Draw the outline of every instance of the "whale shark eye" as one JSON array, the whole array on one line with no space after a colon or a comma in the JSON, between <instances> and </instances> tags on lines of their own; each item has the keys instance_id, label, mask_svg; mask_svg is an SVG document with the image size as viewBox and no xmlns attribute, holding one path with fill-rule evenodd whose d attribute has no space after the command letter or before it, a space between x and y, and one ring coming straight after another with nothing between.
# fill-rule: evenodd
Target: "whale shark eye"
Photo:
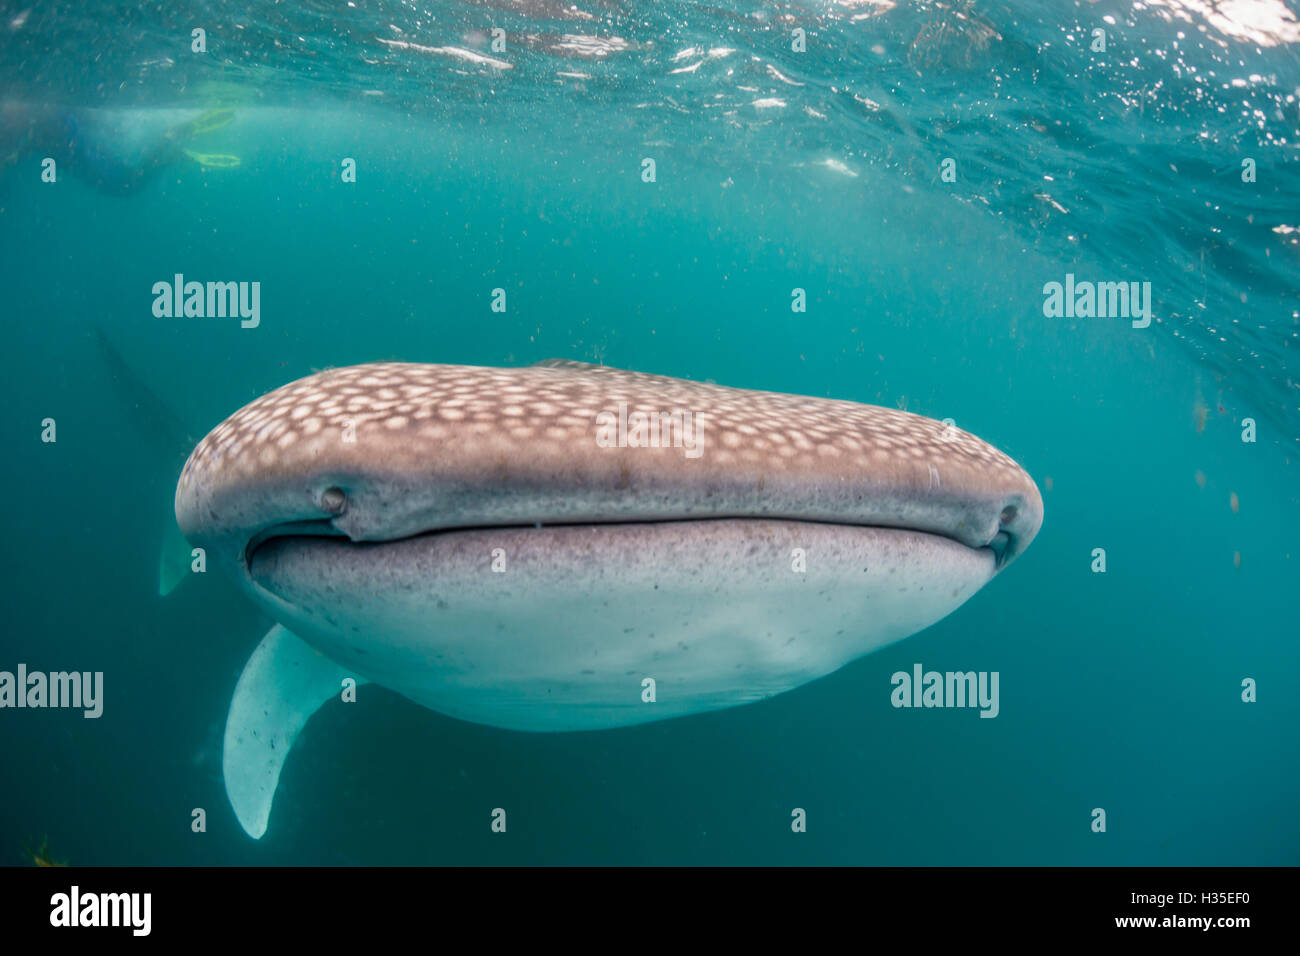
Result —
<instances>
[{"instance_id":1,"label":"whale shark eye","mask_svg":"<svg viewBox=\"0 0 1300 956\"><path fill-rule=\"evenodd\" d=\"M342 490L336 487L331 487L321 494L320 502L322 509L334 514L341 514L345 508L346 502L346 495Z\"/></svg>"},{"instance_id":2,"label":"whale shark eye","mask_svg":"<svg viewBox=\"0 0 1300 956\"><path fill-rule=\"evenodd\" d=\"M1003 509L1000 518L1000 524L1004 526L1014 521L1017 515L1017 508L1013 505L1009 505Z\"/></svg>"}]
</instances>

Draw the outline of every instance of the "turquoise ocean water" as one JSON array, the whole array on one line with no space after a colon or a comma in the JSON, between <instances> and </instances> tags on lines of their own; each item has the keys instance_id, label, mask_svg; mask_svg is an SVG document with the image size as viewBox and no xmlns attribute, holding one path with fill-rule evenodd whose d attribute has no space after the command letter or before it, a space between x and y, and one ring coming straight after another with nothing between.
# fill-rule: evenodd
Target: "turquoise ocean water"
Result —
<instances>
[{"instance_id":1,"label":"turquoise ocean water","mask_svg":"<svg viewBox=\"0 0 1300 956\"><path fill-rule=\"evenodd\" d=\"M1225 6L1200 3L599 2L43 4L0 4L0 93L8 112L0 154L4 614L0 667L104 672L104 713L0 709L0 862L21 863L32 844L74 864L394 863L1293 864L1300 862L1300 659L1296 543L1300 520L1300 17L1280 0ZM270 623L219 573L190 577L164 599L157 594L158 550L180 467L195 441L247 401L316 369L382 359L513 367L559 356L736 386L857 400L952 420L1021 461L1044 493L1045 523L1032 548L963 607L929 629L788 694L733 710L590 734L523 734L455 721L374 686L312 718L286 766L267 837L255 843L240 830L221 787L221 738L227 704L244 662ZM1000 714L893 708L890 676L913 667L1000 673ZM261 283L260 325L245 330L235 318L156 318L151 287L174 276ZM1152 323L1044 315L1045 283L1078 280L1151 283ZM106 189L106 170L139 169L168 129L216 109L226 125L193 135L126 192ZM509 809L509 833L490 832L494 807ZM791 833L794 807L808 811L807 833ZM207 809L207 833L191 832L193 808ZM43 158L56 157L57 181L42 181Z\"/></svg>"}]
</instances>

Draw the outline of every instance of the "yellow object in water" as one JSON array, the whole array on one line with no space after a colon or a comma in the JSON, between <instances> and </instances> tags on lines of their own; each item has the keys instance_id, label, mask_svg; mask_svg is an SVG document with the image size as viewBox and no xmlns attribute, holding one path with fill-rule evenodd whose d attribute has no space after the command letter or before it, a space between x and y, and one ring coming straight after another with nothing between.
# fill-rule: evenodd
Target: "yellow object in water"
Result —
<instances>
[{"instance_id":1,"label":"yellow object in water","mask_svg":"<svg viewBox=\"0 0 1300 956\"><path fill-rule=\"evenodd\" d=\"M242 160L238 156L227 154L216 154L200 153L185 148L184 154L200 165L211 168L234 168L240 166Z\"/></svg>"},{"instance_id":2,"label":"yellow object in water","mask_svg":"<svg viewBox=\"0 0 1300 956\"><path fill-rule=\"evenodd\" d=\"M49 856L47 840L43 838L39 850L34 850L29 847L24 847L24 854L32 859L32 864L37 867L65 867L67 862L55 860Z\"/></svg>"},{"instance_id":3,"label":"yellow object in water","mask_svg":"<svg viewBox=\"0 0 1300 956\"><path fill-rule=\"evenodd\" d=\"M235 112L232 108L217 108L206 111L190 123L187 128L187 133L192 136L210 132L223 128L233 121Z\"/></svg>"}]
</instances>

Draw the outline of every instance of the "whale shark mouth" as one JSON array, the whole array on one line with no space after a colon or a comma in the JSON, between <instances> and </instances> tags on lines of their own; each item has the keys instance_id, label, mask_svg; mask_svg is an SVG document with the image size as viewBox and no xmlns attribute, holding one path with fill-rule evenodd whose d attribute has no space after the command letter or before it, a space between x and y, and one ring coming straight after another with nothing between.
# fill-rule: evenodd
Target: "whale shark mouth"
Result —
<instances>
[{"instance_id":1,"label":"whale shark mouth","mask_svg":"<svg viewBox=\"0 0 1300 956\"><path fill-rule=\"evenodd\" d=\"M275 525L250 538L244 552L243 563L245 568L252 568L258 549L285 539L323 537L368 549L396 542L460 533L500 531L524 531L547 528L600 528L639 524L682 524L686 525L724 520L784 520L791 523L825 525L832 528L871 528L885 532L894 531L933 534L922 528L909 528L904 525L858 524L786 517L779 515L714 515L701 518L675 518L628 520L615 520L611 522L536 522L521 524L489 524L436 528L397 537L356 542L327 518L311 519ZM1000 571L1016 552L1014 535L1001 530L982 548L971 549L992 551L996 566ZM965 541L949 535L937 535L969 548Z\"/></svg>"},{"instance_id":2,"label":"whale shark mouth","mask_svg":"<svg viewBox=\"0 0 1300 956\"><path fill-rule=\"evenodd\" d=\"M278 549L288 547L309 548L319 539L329 539L332 547L352 547L372 554L386 545L416 541L429 541L446 535L500 532L524 532L558 528L600 529L673 524L687 528L693 525L710 525L719 521L772 521L774 516L738 516L721 515L712 517L607 521L552 522L454 527L442 527L389 539L354 541L334 524L332 519L310 519L273 526L253 536L245 548L242 562L245 573L257 584L257 557L263 548ZM822 526L826 528L867 528L883 533L893 532L934 535L975 551L988 551L993 555L993 571L1001 570L1017 552L1015 537L1006 531L999 531L988 544L975 549L957 538L923 529L898 526L868 525L789 518L780 518L787 523Z\"/></svg>"}]
</instances>

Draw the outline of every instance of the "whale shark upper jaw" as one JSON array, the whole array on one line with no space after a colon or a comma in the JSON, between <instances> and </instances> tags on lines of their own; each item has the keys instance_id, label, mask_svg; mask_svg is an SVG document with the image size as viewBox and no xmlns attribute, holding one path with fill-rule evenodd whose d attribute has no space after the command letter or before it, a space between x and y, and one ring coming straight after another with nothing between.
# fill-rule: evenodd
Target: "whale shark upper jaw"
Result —
<instances>
[{"instance_id":1,"label":"whale shark upper jaw","mask_svg":"<svg viewBox=\"0 0 1300 956\"><path fill-rule=\"evenodd\" d=\"M216 549L234 567L242 563L251 544L274 528L307 522L308 533L340 533L355 542L397 540L444 529L754 517L907 529L942 535L973 548L993 547L1003 566L1029 546L1042 520L1042 498L1030 477L1005 454L958 428L901 411L832 400L743 390L560 361L516 369L383 363L324 371L266 394L214 429L191 454L176 490L176 518L188 538ZM600 423L637 415L678 415L676 439L651 447Z\"/></svg>"}]
</instances>

